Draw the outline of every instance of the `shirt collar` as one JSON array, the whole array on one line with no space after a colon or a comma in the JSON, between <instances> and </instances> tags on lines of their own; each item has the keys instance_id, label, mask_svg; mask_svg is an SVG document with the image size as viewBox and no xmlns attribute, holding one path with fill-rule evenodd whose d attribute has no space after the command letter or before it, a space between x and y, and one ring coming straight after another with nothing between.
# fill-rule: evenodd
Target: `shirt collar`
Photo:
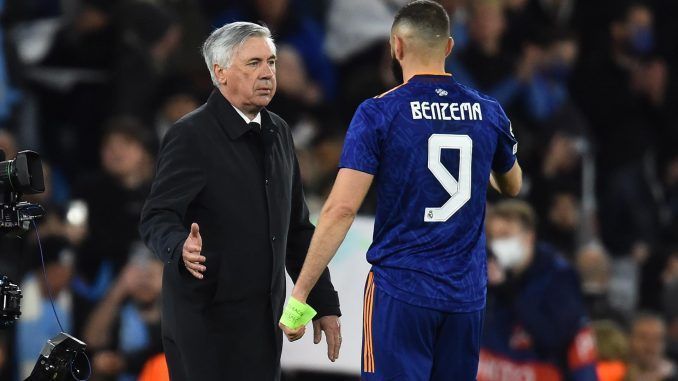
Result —
<instances>
[{"instance_id":1,"label":"shirt collar","mask_svg":"<svg viewBox=\"0 0 678 381\"><path fill-rule=\"evenodd\" d=\"M241 110L236 107L232 105L231 105L247 124L254 122L258 124L261 128L261 114L259 111L257 114L254 118L255 119L250 120Z\"/></svg>"},{"instance_id":2,"label":"shirt collar","mask_svg":"<svg viewBox=\"0 0 678 381\"><path fill-rule=\"evenodd\" d=\"M240 111L231 105L219 91L215 89L208 98L206 106L217 118L220 126L228 135L231 139L235 140L246 133L251 130L248 119L243 117ZM260 122L261 128L277 129L277 126L272 121L265 108L256 116L254 121Z\"/></svg>"}]
</instances>

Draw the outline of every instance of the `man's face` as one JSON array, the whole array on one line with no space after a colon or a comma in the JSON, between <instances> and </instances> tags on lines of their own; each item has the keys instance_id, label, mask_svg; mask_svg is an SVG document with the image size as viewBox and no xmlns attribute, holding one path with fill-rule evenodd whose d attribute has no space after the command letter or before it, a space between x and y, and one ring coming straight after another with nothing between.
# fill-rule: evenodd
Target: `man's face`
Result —
<instances>
[{"instance_id":1,"label":"man's face","mask_svg":"<svg viewBox=\"0 0 678 381\"><path fill-rule=\"evenodd\" d=\"M525 232L521 225L517 220L509 219L497 216L492 216L487 219L486 226L488 240L507 238L518 237L524 238Z\"/></svg>"},{"instance_id":2,"label":"man's face","mask_svg":"<svg viewBox=\"0 0 678 381\"><path fill-rule=\"evenodd\" d=\"M225 92L228 99L235 106L245 111L256 111L268 105L276 92L276 56L272 45L265 37L251 37L236 51L230 66L224 70L217 65L215 72L222 88Z\"/></svg>"},{"instance_id":3,"label":"man's face","mask_svg":"<svg viewBox=\"0 0 678 381\"><path fill-rule=\"evenodd\" d=\"M143 305L150 304L156 301L161 292L163 265L160 261L153 260L139 266L139 274L142 275L135 279L135 283L130 286L131 296L134 301Z\"/></svg>"},{"instance_id":4,"label":"man's face","mask_svg":"<svg viewBox=\"0 0 678 381\"><path fill-rule=\"evenodd\" d=\"M114 176L125 176L139 169L143 162L145 153L144 149L140 143L124 135L113 133L104 142L101 152L102 164L106 171Z\"/></svg>"},{"instance_id":5,"label":"man's face","mask_svg":"<svg viewBox=\"0 0 678 381\"><path fill-rule=\"evenodd\" d=\"M663 323L656 319L642 319L634 324L631 334L630 341L630 347L632 355L639 366L644 369L652 369L656 367L663 356L665 344L665 328Z\"/></svg>"},{"instance_id":6,"label":"man's face","mask_svg":"<svg viewBox=\"0 0 678 381\"><path fill-rule=\"evenodd\" d=\"M487 241L490 248L501 266L507 269L517 269L522 268L528 264L531 259L531 255L534 242L534 234L526 230L519 221L498 216L490 216L487 220L486 226L487 234Z\"/></svg>"}]
</instances>

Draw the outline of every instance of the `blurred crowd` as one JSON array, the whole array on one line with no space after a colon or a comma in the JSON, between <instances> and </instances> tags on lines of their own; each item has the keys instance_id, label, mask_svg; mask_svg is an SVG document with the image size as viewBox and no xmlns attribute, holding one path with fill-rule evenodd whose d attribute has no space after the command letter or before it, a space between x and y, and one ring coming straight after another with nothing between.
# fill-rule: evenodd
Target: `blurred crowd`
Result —
<instances>
[{"instance_id":1,"label":"blurred crowd","mask_svg":"<svg viewBox=\"0 0 678 381\"><path fill-rule=\"evenodd\" d=\"M0 238L0 272L20 283L24 294L21 322L12 330L0 331L0 380L25 379L45 341L59 331L47 297L50 289L64 329L88 343L95 380L151 379L161 354L159 302L162 264L140 243L137 228L140 210L151 185L158 144L171 124L203 103L213 88L198 49L210 30L231 21L244 20L265 24L272 30L278 47L278 89L269 109L281 115L293 130L309 207L317 212L334 179L345 132L358 103L398 85L392 73L388 40L393 15L406 0L0 0L0 147L10 159L21 149L38 150L45 164L46 192L26 199L44 205L47 212L40 224L48 283L44 282L35 235ZM678 356L678 149L678 3L670 0L440 0L450 14L455 45L446 68L458 80L501 101L519 141L519 157L526 174L521 197L535 210L534 242L546 243L575 270L577 286L598 343L599 374L618 376L608 380L655 381L675 379ZM361 212L374 212L374 196L369 196ZM490 206L501 199L488 190Z\"/></svg>"}]
</instances>

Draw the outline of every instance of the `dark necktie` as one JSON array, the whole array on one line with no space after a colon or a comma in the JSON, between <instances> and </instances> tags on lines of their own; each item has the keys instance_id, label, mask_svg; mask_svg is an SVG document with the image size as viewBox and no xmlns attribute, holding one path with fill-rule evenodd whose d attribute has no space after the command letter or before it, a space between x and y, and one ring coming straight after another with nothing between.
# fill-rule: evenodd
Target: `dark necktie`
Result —
<instances>
[{"instance_id":1,"label":"dark necktie","mask_svg":"<svg viewBox=\"0 0 678 381\"><path fill-rule=\"evenodd\" d=\"M261 131L262 131L260 124L256 122L250 122L248 125L251 130L256 134L259 136L261 135Z\"/></svg>"}]
</instances>

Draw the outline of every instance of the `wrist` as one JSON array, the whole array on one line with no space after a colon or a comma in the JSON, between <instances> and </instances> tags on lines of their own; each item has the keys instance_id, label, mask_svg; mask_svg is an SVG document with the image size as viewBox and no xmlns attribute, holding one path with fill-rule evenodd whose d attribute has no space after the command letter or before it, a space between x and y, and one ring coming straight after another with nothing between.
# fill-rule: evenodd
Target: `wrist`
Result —
<instances>
[{"instance_id":1,"label":"wrist","mask_svg":"<svg viewBox=\"0 0 678 381\"><path fill-rule=\"evenodd\" d=\"M306 304L309 292L298 287L295 287L292 292L291 297L302 303Z\"/></svg>"}]
</instances>

